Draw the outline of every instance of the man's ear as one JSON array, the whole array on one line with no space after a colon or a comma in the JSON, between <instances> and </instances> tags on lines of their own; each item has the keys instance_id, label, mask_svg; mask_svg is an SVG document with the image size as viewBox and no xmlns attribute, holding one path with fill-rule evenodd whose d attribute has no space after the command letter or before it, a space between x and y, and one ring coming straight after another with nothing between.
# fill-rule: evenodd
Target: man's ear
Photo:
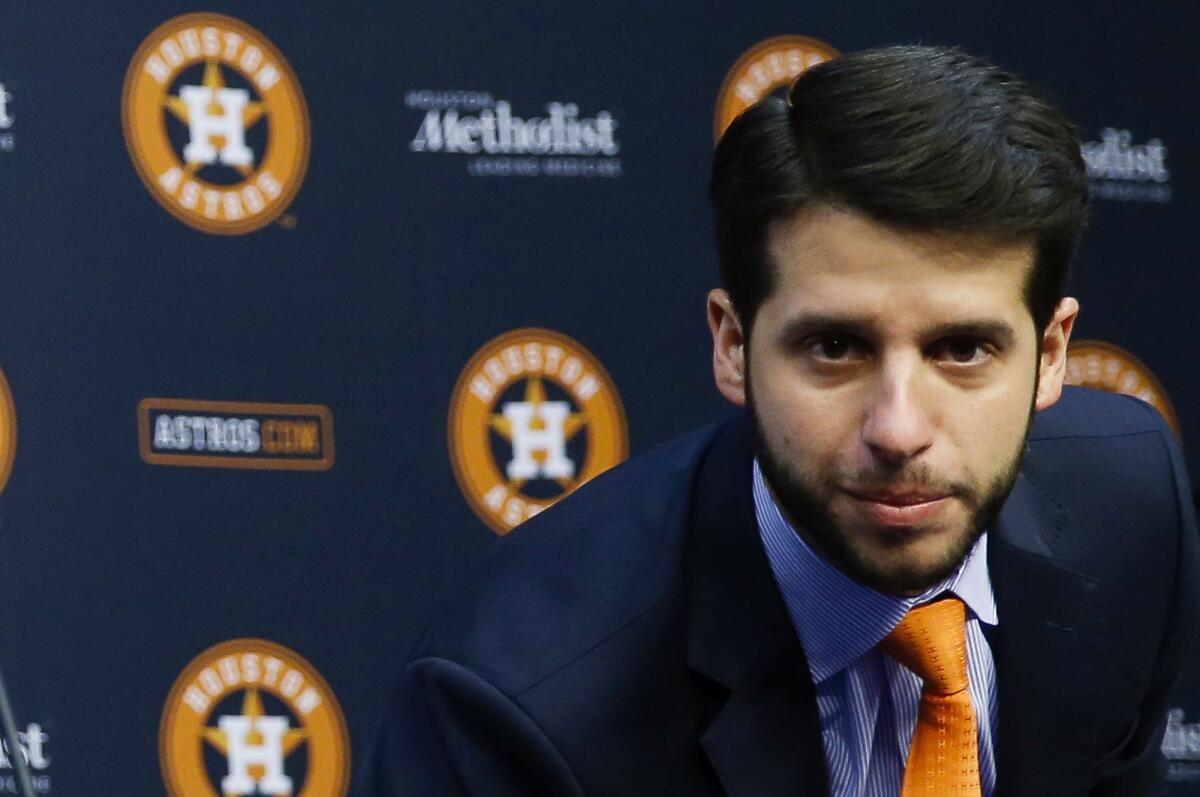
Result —
<instances>
[{"instance_id":1,"label":"man's ear","mask_svg":"<svg viewBox=\"0 0 1200 797\"><path fill-rule=\"evenodd\" d=\"M1079 302L1072 297L1065 297L1060 300L1050 323L1043 332L1042 348L1039 366L1035 406L1038 411L1048 408L1059 400L1066 371L1067 351L1070 336L1079 311Z\"/></svg>"},{"instance_id":2,"label":"man's ear","mask_svg":"<svg viewBox=\"0 0 1200 797\"><path fill-rule=\"evenodd\" d=\"M715 383L720 393L728 400L738 406L744 406L746 398L745 375L745 345L741 323L727 292L721 289L714 289L707 296L707 316L713 339L713 366Z\"/></svg>"}]
</instances>

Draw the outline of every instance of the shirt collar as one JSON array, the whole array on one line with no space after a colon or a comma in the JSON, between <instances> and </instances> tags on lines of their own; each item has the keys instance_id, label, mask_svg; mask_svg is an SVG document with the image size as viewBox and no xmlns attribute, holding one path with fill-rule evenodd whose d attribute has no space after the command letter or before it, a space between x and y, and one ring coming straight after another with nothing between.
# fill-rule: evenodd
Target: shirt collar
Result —
<instances>
[{"instance_id":1,"label":"shirt collar","mask_svg":"<svg viewBox=\"0 0 1200 797\"><path fill-rule=\"evenodd\" d=\"M981 536L955 573L919 596L906 598L885 594L860 584L827 562L808 546L783 515L767 486L757 459L753 462L753 495L760 535L777 582L805 651L814 682L818 684L845 668L873 648L890 633L910 609L948 590L964 601L970 616L990 625L997 625L998 619L987 566L987 533Z\"/></svg>"}]
</instances>

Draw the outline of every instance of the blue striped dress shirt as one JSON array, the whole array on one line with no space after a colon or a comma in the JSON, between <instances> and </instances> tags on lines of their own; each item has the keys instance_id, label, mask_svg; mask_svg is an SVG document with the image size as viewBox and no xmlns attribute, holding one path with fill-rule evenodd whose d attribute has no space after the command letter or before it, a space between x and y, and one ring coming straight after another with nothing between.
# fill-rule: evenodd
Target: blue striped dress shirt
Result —
<instances>
[{"instance_id":1,"label":"blue striped dress shirt","mask_svg":"<svg viewBox=\"0 0 1200 797\"><path fill-rule=\"evenodd\" d=\"M904 767L916 721L921 688L920 678L875 648L912 608L949 590L966 604L969 690L977 718L988 717L988 722L977 722L981 784L985 797L993 793L995 785L993 743L996 725L996 688L993 658L980 624L996 625L997 615L986 562L987 534L982 536L954 575L914 599L891 596L858 584L815 553L782 515L769 490L756 459L753 466L753 492L760 535L777 582L804 649L815 688L831 795L835 797L896 797L900 791Z\"/></svg>"}]
</instances>

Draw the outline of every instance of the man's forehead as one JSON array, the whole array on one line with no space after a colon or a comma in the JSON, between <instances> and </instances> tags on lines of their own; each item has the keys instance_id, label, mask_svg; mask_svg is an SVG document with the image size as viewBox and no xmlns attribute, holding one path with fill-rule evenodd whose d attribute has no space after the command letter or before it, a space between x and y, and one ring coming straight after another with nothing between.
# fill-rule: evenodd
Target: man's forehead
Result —
<instances>
[{"instance_id":1,"label":"man's forehead","mask_svg":"<svg viewBox=\"0 0 1200 797\"><path fill-rule=\"evenodd\" d=\"M1011 276L1023 281L1033 266L1036 251L1033 241L1006 239L991 233L966 231L917 231L880 223L857 211L823 204L818 204L772 222L768 229L767 248L772 264L777 271L797 269L814 274L829 272L836 276L870 275L879 272L882 276L901 268L925 265L933 269L974 272L978 276L990 269L1016 271Z\"/></svg>"},{"instance_id":2,"label":"man's forehead","mask_svg":"<svg viewBox=\"0 0 1200 797\"><path fill-rule=\"evenodd\" d=\"M1030 320L1026 292L1034 256L1033 244L998 242L982 235L918 233L881 225L851 211L819 207L782 221L771 230L770 244L775 276L773 289L760 311L788 328L779 330L789 338L804 330L836 328L879 338L894 334L925 338L961 330L963 334L1010 338Z\"/></svg>"}]
</instances>

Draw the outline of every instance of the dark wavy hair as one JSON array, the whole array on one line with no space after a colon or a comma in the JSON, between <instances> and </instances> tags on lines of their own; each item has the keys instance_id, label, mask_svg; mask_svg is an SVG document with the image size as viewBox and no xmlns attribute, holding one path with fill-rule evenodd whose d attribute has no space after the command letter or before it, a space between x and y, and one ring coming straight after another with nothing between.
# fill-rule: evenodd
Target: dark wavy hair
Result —
<instances>
[{"instance_id":1,"label":"dark wavy hair","mask_svg":"<svg viewBox=\"0 0 1200 797\"><path fill-rule=\"evenodd\" d=\"M1087 184L1077 131L1064 114L1016 76L953 47L893 46L844 55L806 70L794 83L785 99L770 97L747 110L730 125L715 150L710 187L722 279L748 336L758 307L774 288L775 272L765 247L770 224L816 204L848 209L895 229L913 232L982 235L1001 243L1033 243L1035 263L1025 288L1026 303L1038 329L1046 328L1065 289L1068 266L1088 214Z\"/></svg>"}]
</instances>

